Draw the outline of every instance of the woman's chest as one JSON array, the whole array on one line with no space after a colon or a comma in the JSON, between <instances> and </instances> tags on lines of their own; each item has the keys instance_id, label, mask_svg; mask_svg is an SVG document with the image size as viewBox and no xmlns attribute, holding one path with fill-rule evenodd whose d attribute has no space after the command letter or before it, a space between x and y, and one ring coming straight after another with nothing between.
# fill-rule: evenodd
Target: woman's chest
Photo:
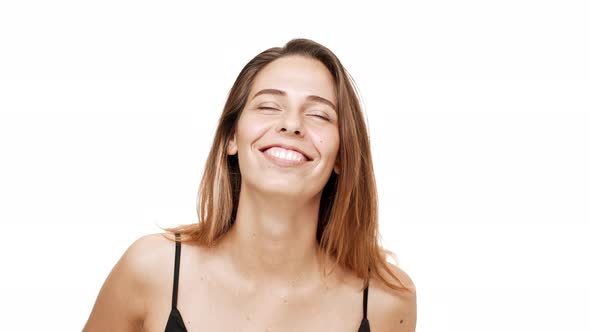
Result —
<instances>
[{"instance_id":1,"label":"woman's chest","mask_svg":"<svg viewBox=\"0 0 590 332\"><path fill-rule=\"evenodd\" d=\"M183 323L189 332L198 331L233 331L250 332L271 331L275 332L298 331L346 331L357 332L362 318L362 292L333 291L319 292L295 296L291 296L277 292L260 292L248 294L242 294L238 291L199 287L185 287L184 292L179 292L177 308L179 312ZM144 332L163 332L170 316L171 302L163 298L153 302L144 322Z\"/></svg>"}]
</instances>

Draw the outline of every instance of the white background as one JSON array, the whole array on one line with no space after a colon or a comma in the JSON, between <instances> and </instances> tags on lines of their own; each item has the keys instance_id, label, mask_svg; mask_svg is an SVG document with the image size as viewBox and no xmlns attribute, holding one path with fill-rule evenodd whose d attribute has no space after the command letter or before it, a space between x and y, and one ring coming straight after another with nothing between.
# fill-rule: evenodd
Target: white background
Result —
<instances>
[{"instance_id":1,"label":"white background","mask_svg":"<svg viewBox=\"0 0 590 332\"><path fill-rule=\"evenodd\" d=\"M259 52L300 36L320 42L335 52L356 81L368 119L380 202L380 226L384 245L398 254L401 265L418 287L418 331L589 331L590 289L588 226L590 219L590 12L582 1L418 1L388 3L238 2L120 1L3 1L0 5L0 215L2 225L0 301L3 331L81 331L105 277L124 251L139 236L160 231L157 227L195 222L197 188L216 125L229 90L241 68Z\"/></svg>"}]
</instances>

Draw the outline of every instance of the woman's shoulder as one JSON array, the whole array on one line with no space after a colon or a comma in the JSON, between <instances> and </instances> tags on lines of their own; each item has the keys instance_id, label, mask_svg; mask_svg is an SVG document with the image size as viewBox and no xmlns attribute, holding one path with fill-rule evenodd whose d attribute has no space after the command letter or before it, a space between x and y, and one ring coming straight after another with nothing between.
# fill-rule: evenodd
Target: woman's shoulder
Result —
<instances>
[{"instance_id":1,"label":"woman's shoulder","mask_svg":"<svg viewBox=\"0 0 590 332\"><path fill-rule=\"evenodd\" d=\"M129 268L135 271L137 274L149 276L163 276L162 271L173 271L175 256L175 246L174 235L169 233L152 233L141 236L132 242L126 251L125 255L129 256L128 259ZM181 247L181 260L186 261L188 260L194 262L194 255L201 256L203 249L198 246L192 241L183 241ZM165 279L170 279L171 277Z\"/></svg>"},{"instance_id":2,"label":"woman's shoulder","mask_svg":"<svg viewBox=\"0 0 590 332\"><path fill-rule=\"evenodd\" d=\"M138 277L143 276L144 281L148 286L155 287L166 285L172 282L174 268L176 244L174 240L174 235L169 233L150 233L142 236L136 239L129 247L125 255L129 255L128 262L129 267ZM180 268L185 272L188 268L187 263L194 265L200 262L206 251L203 247L198 245L192 240L188 240L181 243ZM162 273L162 271L168 271L171 273Z\"/></svg>"},{"instance_id":3,"label":"woman's shoulder","mask_svg":"<svg viewBox=\"0 0 590 332\"><path fill-rule=\"evenodd\" d=\"M368 313L368 317L372 327L377 331L385 330L390 331L392 326L397 327L391 331L415 331L416 321L416 288L413 281L407 273L398 266L393 264L387 263L387 267L397 278L392 277L385 271L381 270L380 273L387 282L399 287L405 287L410 290L403 290L393 289L386 284L372 273L369 283Z\"/></svg>"},{"instance_id":4,"label":"woman's shoulder","mask_svg":"<svg viewBox=\"0 0 590 332\"><path fill-rule=\"evenodd\" d=\"M126 249L110 272L100 290L89 318L83 331L99 331L119 329L135 330L146 317L148 305L152 301L156 290L163 289L164 282L169 282L172 277L160 272L164 270L172 271L174 252L174 242L164 238L162 234L148 234L135 239Z\"/></svg>"},{"instance_id":5,"label":"woman's shoulder","mask_svg":"<svg viewBox=\"0 0 590 332\"><path fill-rule=\"evenodd\" d=\"M145 289L149 289L159 283L158 278L167 277L160 272L170 270L172 271L174 254L174 242L166 238L163 233L151 233L136 238L128 247L124 253L122 259L124 266L129 274L133 275L135 280Z\"/></svg>"},{"instance_id":6,"label":"woman's shoulder","mask_svg":"<svg viewBox=\"0 0 590 332\"><path fill-rule=\"evenodd\" d=\"M387 269L397 278L392 277L389 273L382 268L379 271L380 273L388 283L390 283L397 287L403 288L407 288L409 292L415 292L416 288L414 283L409 274L405 272L402 268L397 265L386 262ZM379 287L386 291L391 291L393 290L389 287L372 273L371 277L371 281L375 281Z\"/></svg>"},{"instance_id":7,"label":"woman's shoulder","mask_svg":"<svg viewBox=\"0 0 590 332\"><path fill-rule=\"evenodd\" d=\"M164 237L164 233L152 233L150 234L142 235L131 243L127 249L125 254L129 256L131 262L134 263L136 268L145 269L153 268L153 265L161 261L165 254L174 249L174 242Z\"/></svg>"}]
</instances>

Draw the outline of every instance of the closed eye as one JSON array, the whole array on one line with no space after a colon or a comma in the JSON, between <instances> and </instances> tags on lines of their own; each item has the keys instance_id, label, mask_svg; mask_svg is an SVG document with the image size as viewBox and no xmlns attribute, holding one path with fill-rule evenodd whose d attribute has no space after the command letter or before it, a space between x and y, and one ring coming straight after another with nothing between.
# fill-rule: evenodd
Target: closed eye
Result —
<instances>
[{"instance_id":1,"label":"closed eye","mask_svg":"<svg viewBox=\"0 0 590 332\"><path fill-rule=\"evenodd\" d=\"M327 117L315 114L312 114L312 116L318 117L327 121L331 120Z\"/></svg>"},{"instance_id":2,"label":"closed eye","mask_svg":"<svg viewBox=\"0 0 590 332\"><path fill-rule=\"evenodd\" d=\"M329 119L328 117L316 114L312 114L312 116L320 118L327 121L330 121L330 117ZM257 108L260 109L264 109L273 110L277 110L278 112L278 109L270 107L266 107L262 106Z\"/></svg>"}]
</instances>

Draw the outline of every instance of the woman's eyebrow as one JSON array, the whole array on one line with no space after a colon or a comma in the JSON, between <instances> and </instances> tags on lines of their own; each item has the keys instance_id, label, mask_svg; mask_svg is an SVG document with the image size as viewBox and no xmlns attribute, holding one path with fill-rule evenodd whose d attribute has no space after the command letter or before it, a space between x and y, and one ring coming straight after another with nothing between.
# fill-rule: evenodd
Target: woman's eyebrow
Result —
<instances>
[{"instance_id":1,"label":"woman's eyebrow","mask_svg":"<svg viewBox=\"0 0 590 332\"><path fill-rule=\"evenodd\" d=\"M285 91L277 89L263 89L259 91L251 98L253 99L258 96L264 94L268 94L275 95L283 97L287 95ZM329 100L319 96L315 95L307 95L306 100L322 103L327 105L331 107L336 111L336 108L334 104L330 101Z\"/></svg>"}]
</instances>

